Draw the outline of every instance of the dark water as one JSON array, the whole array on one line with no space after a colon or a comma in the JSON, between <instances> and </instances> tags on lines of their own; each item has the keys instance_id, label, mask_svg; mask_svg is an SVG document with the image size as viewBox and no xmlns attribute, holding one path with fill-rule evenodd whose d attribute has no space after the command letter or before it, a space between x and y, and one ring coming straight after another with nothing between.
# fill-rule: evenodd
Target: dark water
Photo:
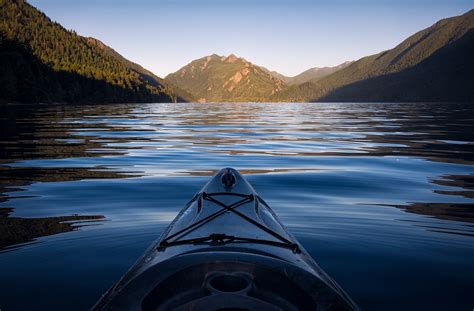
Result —
<instances>
[{"instance_id":1,"label":"dark water","mask_svg":"<svg viewBox=\"0 0 474 311\"><path fill-rule=\"evenodd\" d=\"M217 169L228 166L240 169L315 259L351 296L364 310L471 310L474 306L474 105L440 104L138 104L113 106L13 106L0 108L0 310L83 310L89 308L109 286L121 276Z\"/></svg>"}]
</instances>

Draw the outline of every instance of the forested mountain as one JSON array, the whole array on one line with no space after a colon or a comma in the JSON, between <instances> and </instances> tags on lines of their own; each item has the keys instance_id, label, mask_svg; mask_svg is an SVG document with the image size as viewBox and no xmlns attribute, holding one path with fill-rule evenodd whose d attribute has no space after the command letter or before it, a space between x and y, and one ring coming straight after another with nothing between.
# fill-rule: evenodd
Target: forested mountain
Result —
<instances>
[{"instance_id":1,"label":"forested mountain","mask_svg":"<svg viewBox=\"0 0 474 311\"><path fill-rule=\"evenodd\" d=\"M295 76L290 77L279 73L276 71L271 71L264 67L260 67L271 74L275 77L283 81L287 85L296 85L304 83L310 81L315 82L320 79L333 73L346 67L352 63L352 61L347 61L336 66L330 67L317 67L311 68Z\"/></svg>"},{"instance_id":2,"label":"forested mountain","mask_svg":"<svg viewBox=\"0 0 474 311\"><path fill-rule=\"evenodd\" d=\"M290 87L284 91L272 97L272 99L282 101L474 101L474 29L474 9L463 15L441 20L432 26L417 33L407 39L393 49L360 59L347 67L317 81L313 81Z\"/></svg>"},{"instance_id":3,"label":"forested mountain","mask_svg":"<svg viewBox=\"0 0 474 311\"><path fill-rule=\"evenodd\" d=\"M65 29L23 0L0 0L0 63L0 101L31 102L166 102L177 100L176 92L162 80L140 66L125 59L119 54L96 39L83 37Z\"/></svg>"},{"instance_id":4,"label":"forested mountain","mask_svg":"<svg viewBox=\"0 0 474 311\"><path fill-rule=\"evenodd\" d=\"M167 76L165 80L189 92L201 102L208 102L231 101L241 102L248 101L266 101L271 95L279 92L285 87L284 82L266 71L242 58L239 58L234 55L230 55L226 57L214 54L193 61L176 72Z\"/></svg>"},{"instance_id":5,"label":"forested mountain","mask_svg":"<svg viewBox=\"0 0 474 311\"><path fill-rule=\"evenodd\" d=\"M288 78L285 82L289 85L296 85L311 81L311 82L315 82L335 72L345 68L350 65L353 61L347 61L336 66L330 67L317 67L311 68L293 77Z\"/></svg>"},{"instance_id":6,"label":"forested mountain","mask_svg":"<svg viewBox=\"0 0 474 311\"><path fill-rule=\"evenodd\" d=\"M264 70L266 72L270 74L274 77L278 79L283 81L286 84L288 80L289 80L293 77L286 76L276 71L272 71L266 68L267 67L260 66L260 68Z\"/></svg>"},{"instance_id":7,"label":"forested mountain","mask_svg":"<svg viewBox=\"0 0 474 311\"><path fill-rule=\"evenodd\" d=\"M84 37L65 29L23 0L0 0L0 102L57 102L90 103L197 101L206 102L241 101L474 101L474 9L463 15L442 20L408 38L393 49L363 58L355 62L347 62L335 67L312 68L294 77L287 77L232 55L226 57L214 54L194 61L163 79L127 59L97 39Z\"/></svg>"},{"instance_id":8,"label":"forested mountain","mask_svg":"<svg viewBox=\"0 0 474 311\"><path fill-rule=\"evenodd\" d=\"M430 27L413 35L392 49L351 62L347 62L335 67L323 68L313 68L295 77L287 77L276 72L252 64L244 59L233 56L225 57L213 55L194 61L177 72L167 76L165 80L179 86L203 101L343 101L350 102L373 101L391 102L416 101L453 101L474 102L474 9L463 15L441 20Z\"/></svg>"}]
</instances>

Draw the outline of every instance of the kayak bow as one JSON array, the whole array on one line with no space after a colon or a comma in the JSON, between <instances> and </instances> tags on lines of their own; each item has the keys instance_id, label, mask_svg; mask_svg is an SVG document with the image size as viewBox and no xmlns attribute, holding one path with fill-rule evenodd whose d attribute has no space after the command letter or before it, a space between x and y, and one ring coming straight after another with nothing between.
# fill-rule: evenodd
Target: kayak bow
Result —
<instances>
[{"instance_id":1,"label":"kayak bow","mask_svg":"<svg viewBox=\"0 0 474 311\"><path fill-rule=\"evenodd\" d=\"M219 171L191 200L182 210L161 236L114 286L108 290L93 308L94 310L359 310L354 302L313 260L305 250L280 222L275 214L238 171L229 167Z\"/></svg>"}]
</instances>

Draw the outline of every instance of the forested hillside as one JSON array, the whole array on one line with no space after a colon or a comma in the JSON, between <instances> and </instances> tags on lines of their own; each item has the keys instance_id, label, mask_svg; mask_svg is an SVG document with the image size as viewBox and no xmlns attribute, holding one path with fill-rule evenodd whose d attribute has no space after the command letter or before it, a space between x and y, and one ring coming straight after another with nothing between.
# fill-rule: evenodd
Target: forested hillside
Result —
<instances>
[{"instance_id":1,"label":"forested hillside","mask_svg":"<svg viewBox=\"0 0 474 311\"><path fill-rule=\"evenodd\" d=\"M276 71L271 71L264 67L259 67L261 68L275 77L283 81L288 86L294 85L298 85L310 81L314 82L337 71L342 69L346 67L352 63L352 61L347 61L336 66L330 67L314 67L304 71L297 75L293 76L286 76Z\"/></svg>"},{"instance_id":2,"label":"forested hillside","mask_svg":"<svg viewBox=\"0 0 474 311\"><path fill-rule=\"evenodd\" d=\"M0 33L2 42L0 48L2 66L0 70L0 80L7 82L1 84L0 100L4 102L14 101L21 102L35 102L39 101L52 102L151 102L177 101L177 97L174 90L160 79L140 66L129 61L96 39L83 37L65 29L23 0L0 0Z\"/></svg>"},{"instance_id":3,"label":"forested hillside","mask_svg":"<svg viewBox=\"0 0 474 311\"><path fill-rule=\"evenodd\" d=\"M313 81L290 87L271 98L278 101L474 101L474 56L474 9L463 15L441 20L432 26L417 33L405 40L393 49L360 59L347 67L317 81Z\"/></svg>"}]
</instances>

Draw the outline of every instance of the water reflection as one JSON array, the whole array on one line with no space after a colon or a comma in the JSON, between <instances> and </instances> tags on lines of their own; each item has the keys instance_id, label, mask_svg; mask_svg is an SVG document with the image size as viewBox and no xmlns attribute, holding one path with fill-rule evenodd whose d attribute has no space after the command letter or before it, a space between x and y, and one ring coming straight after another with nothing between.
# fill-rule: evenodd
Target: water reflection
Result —
<instances>
[{"instance_id":1,"label":"water reflection","mask_svg":"<svg viewBox=\"0 0 474 311\"><path fill-rule=\"evenodd\" d=\"M445 175L438 179L432 180L432 183L443 186L452 187L456 190L434 190L434 192L439 194L448 195L462 196L466 198L474 198L474 174L468 175Z\"/></svg>"},{"instance_id":2,"label":"water reflection","mask_svg":"<svg viewBox=\"0 0 474 311\"><path fill-rule=\"evenodd\" d=\"M2 144L0 156L3 163L17 160L92 157L98 157L110 155L133 154L133 150L156 152L199 152L241 155L254 154L265 155L320 156L417 156L440 162L471 163L474 159L474 144L472 134L474 120L473 110L469 105L449 104L299 104L208 104L164 104L160 105L135 105L78 107L74 106L49 106L38 111L38 107L2 107L0 111L2 115L0 137Z\"/></svg>"},{"instance_id":3,"label":"water reflection","mask_svg":"<svg viewBox=\"0 0 474 311\"><path fill-rule=\"evenodd\" d=\"M55 217L39 218L30 218L8 217L12 210L13 209L4 208L0 208L0 251L10 246L23 243L30 242L39 237L47 236L77 230L81 227L86 225L90 225L92 221L100 221L106 218L102 216L75 215Z\"/></svg>"},{"instance_id":4,"label":"water reflection","mask_svg":"<svg viewBox=\"0 0 474 311\"><path fill-rule=\"evenodd\" d=\"M28 245L0 255L0 266L18 269L2 269L0 300L5 307L18 306L23 309L71 309L88 309L96 300L136 259L182 207L216 170L226 166L236 167L247 176L256 189L321 265L367 310L412 308L447 309L454 304L467 308L472 307L469 293L474 277L473 272L474 172L474 106L469 104L305 104L137 104L85 106L40 105L24 106L0 106L0 230L7 230L19 238L2 244L24 243L38 236L69 231L88 223L88 217L106 217L101 226L84 228L69 235L56 235L43 238L44 243ZM50 290L38 291L42 287L64 292L47 300ZM24 293L37 298L30 301L20 299ZM19 290L9 286L12 282L23 284ZM76 214L105 216L63 216ZM86 282L87 288L74 286ZM36 264L38 257L48 259Z\"/></svg>"},{"instance_id":5,"label":"water reflection","mask_svg":"<svg viewBox=\"0 0 474 311\"><path fill-rule=\"evenodd\" d=\"M346 159L350 162L357 158L409 157L437 162L467 165L471 169L474 159L474 108L465 104L238 104L188 104L69 106L19 106L13 105L0 107L0 163L5 163L0 169L0 200L5 197L4 192L35 182L79 180L93 178L120 178L132 176L209 176L222 166L237 166L246 174L309 172L327 169L341 169L340 164L316 165L317 159ZM432 190L438 194L473 198L474 179L471 174L428 177L431 183L445 187ZM439 215L430 208L417 209L429 215Z\"/></svg>"},{"instance_id":6,"label":"water reflection","mask_svg":"<svg viewBox=\"0 0 474 311\"><path fill-rule=\"evenodd\" d=\"M440 219L444 219L457 221L474 223L474 206L471 204L464 204L460 203L456 204L452 203L414 203L407 205L394 205L394 207L400 208L405 210L408 212L425 215L429 215ZM458 233L460 234L462 233L470 236L474 236L474 229L466 228ZM450 231L445 231L448 233Z\"/></svg>"},{"instance_id":7,"label":"water reflection","mask_svg":"<svg viewBox=\"0 0 474 311\"><path fill-rule=\"evenodd\" d=\"M94 169L80 168L52 168L30 167L22 167L0 166L0 202L5 201L8 196L4 193L9 193L12 197L12 192L21 191L26 186L34 182L59 182L89 179L104 179L121 178L129 176L98 167Z\"/></svg>"}]
</instances>

